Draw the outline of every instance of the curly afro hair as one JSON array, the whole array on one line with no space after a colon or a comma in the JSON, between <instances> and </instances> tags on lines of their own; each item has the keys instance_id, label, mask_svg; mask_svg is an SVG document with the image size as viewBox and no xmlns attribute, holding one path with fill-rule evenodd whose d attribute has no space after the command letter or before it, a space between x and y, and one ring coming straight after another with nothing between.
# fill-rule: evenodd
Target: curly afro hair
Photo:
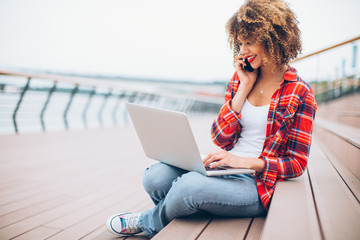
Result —
<instances>
[{"instance_id":1,"label":"curly afro hair","mask_svg":"<svg viewBox=\"0 0 360 240\"><path fill-rule=\"evenodd\" d=\"M278 69L284 64L288 64L291 60L296 58L301 51L301 44L300 31L298 27L298 22L294 13L289 7L288 4L281 0L247 0L234 15L229 20L226 25L226 29L230 46L233 50L234 58L240 54L240 50L239 39L259 43L264 47L265 51L270 59L264 59L265 63L269 62L273 63L273 70Z\"/></svg>"}]
</instances>

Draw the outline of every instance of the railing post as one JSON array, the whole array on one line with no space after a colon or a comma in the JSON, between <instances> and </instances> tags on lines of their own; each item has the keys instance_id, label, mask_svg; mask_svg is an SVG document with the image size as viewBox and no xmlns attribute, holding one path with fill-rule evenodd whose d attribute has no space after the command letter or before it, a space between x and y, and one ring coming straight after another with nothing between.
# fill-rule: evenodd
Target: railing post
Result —
<instances>
[{"instance_id":1,"label":"railing post","mask_svg":"<svg viewBox=\"0 0 360 240\"><path fill-rule=\"evenodd\" d=\"M95 88L95 86L91 92L90 92L88 100L83 111L82 116L85 129L86 128L88 127L87 124L87 120L86 118L87 112L90 106L92 98L96 91Z\"/></svg>"},{"instance_id":2,"label":"railing post","mask_svg":"<svg viewBox=\"0 0 360 240\"><path fill-rule=\"evenodd\" d=\"M133 92L130 96L129 94L127 101L131 103L134 103L138 94L137 92ZM128 112L126 111L123 112L124 122L127 123L128 123Z\"/></svg>"},{"instance_id":3,"label":"railing post","mask_svg":"<svg viewBox=\"0 0 360 240\"><path fill-rule=\"evenodd\" d=\"M105 94L103 103L100 109L99 108L98 118L100 125L103 126L103 121L102 117L103 111L106 105L108 97L111 96L112 92L112 90L111 90L106 94Z\"/></svg>"},{"instance_id":4,"label":"railing post","mask_svg":"<svg viewBox=\"0 0 360 240\"><path fill-rule=\"evenodd\" d=\"M134 103L136 98L138 94L139 93L135 92L133 94L129 96L128 100L130 103Z\"/></svg>"},{"instance_id":5,"label":"railing post","mask_svg":"<svg viewBox=\"0 0 360 240\"><path fill-rule=\"evenodd\" d=\"M44 131L46 130L45 125L44 119L42 118L44 118L44 114L46 110L51 97L53 93L56 89L57 81L55 81L53 86L49 91L48 96L45 102L42 110L40 116L41 124L43 132Z\"/></svg>"},{"instance_id":6,"label":"railing post","mask_svg":"<svg viewBox=\"0 0 360 240\"><path fill-rule=\"evenodd\" d=\"M148 100L149 104L153 104L153 101L154 103L156 99L156 95L155 94L151 94L150 93L149 98Z\"/></svg>"},{"instance_id":7,"label":"railing post","mask_svg":"<svg viewBox=\"0 0 360 240\"><path fill-rule=\"evenodd\" d=\"M116 114L120 105L122 98L124 98L126 94L126 91L122 92L119 96L118 94L118 99L114 107L112 113L113 123L116 127L117 123L117 119Z\"/></svg>"},{"instance_id":8,"label":"railing post","mask_svg":"<svg viewBox=\"0 0 360 240\"><path fill-rule=\"evenodd\" d=\"M66 108L64 111L63 117L66 130L67 129L69 129L67 118L67 115L73 100L74 95L75 95L78 90L78 84L76 84L74 89L72 90L70 98Z\"/></svg>"},{"instance_id":9,"label":"railing post","mask_svg":"<svg viewBox=\"0 0 360 240\"><path fill-rule=\"evenodd\" d=\"M17 132L18 134L18 129L16 120L16 116L22 102L24 96L29 87L30 83L31 77L28 77L27 82L22 92L21 93L20 97L14 110L12 118L13 118L13 122L16 134Z\"/></svg>"}]
</instances>

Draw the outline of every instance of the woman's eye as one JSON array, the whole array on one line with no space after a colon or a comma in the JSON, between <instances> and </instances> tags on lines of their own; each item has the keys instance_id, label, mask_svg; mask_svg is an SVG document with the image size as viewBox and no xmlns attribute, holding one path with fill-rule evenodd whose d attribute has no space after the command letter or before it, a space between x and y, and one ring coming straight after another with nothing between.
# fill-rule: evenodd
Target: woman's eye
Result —
<instances>
[{"instance_id":1,"label":"woman's eye","mask_svg":"<svg viewBox=\"0 0 360 240\"><path fill-rule=\"evenodd\" d=\"M253 44L251 42L247 42L247 45L251 46Z\"/></svg>"}]
</instances>

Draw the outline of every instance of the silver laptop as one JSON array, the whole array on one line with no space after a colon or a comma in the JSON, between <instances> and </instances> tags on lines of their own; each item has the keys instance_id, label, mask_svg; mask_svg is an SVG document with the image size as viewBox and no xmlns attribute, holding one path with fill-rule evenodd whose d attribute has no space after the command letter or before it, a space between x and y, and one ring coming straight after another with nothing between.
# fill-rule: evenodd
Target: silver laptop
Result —
<instances>
[{"instance_id":1,"label":"silver laptop","mask_svg":"<svg viewBox=\"0 0 360 240\"><path fill-rule=\"evenodd\" d=\"M145 153L147 157L157 160L176 167L190 171L195 171L207 176L226 175L248 173L253 173L255 170L247 169L241 169L226 167L218 167L214 169L205 168L202 161L202 157L196 143L187 117L185 113L167 110L146 106L130 103L126 103L126 106Z\"/></svg>"}]
</instances>

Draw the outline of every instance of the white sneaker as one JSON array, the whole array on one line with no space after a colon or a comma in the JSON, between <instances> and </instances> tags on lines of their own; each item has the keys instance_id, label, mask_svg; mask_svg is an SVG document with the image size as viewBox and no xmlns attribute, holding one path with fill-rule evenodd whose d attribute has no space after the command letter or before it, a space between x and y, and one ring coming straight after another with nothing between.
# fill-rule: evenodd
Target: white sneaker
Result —
<instances>
[{"instance_id":1,"label":"white sneaker","mask_svg":"<svg viewBox=\"0 0 360 240\"><path fill-rule=\"evenodd\" d=\"M108 231L116 235L121 236L129 236L142 232L142 231L138 224L141 213L123 213L121 214L117 214L112 216L107 220L106 225Z\"/></svg>"}]
</instances>

